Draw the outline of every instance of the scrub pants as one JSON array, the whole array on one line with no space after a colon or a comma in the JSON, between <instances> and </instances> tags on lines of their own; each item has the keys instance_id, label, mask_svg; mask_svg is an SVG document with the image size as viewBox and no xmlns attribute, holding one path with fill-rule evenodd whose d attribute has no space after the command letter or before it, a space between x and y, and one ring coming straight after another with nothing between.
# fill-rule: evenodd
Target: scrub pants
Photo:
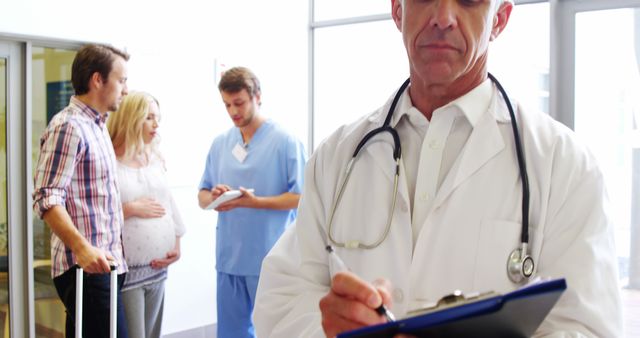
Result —
<instances>
[{"instance_id":1,"label":"scrub pants","mask_svg":"<svg viewBox=\"0 0 640 338\"><path fill-rule=\"evenodd\" d=\"M217 275L217 314L218 318L217 333L217 338L254 338L255 336L253 324L251 318L254 305L258 282L258 276L244 276L234 275L218 272Z\"/></svg>"}]
</instances>

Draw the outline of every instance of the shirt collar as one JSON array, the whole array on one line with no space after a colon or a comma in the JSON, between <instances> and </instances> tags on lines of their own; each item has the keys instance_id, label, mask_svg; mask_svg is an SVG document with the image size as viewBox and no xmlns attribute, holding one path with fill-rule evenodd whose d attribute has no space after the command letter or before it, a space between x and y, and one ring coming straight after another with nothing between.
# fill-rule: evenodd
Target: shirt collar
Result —
<instances>
[{"instance_id":1,"label":"shirt collar","mask_svg":"<svg viewBox=\"0 0 640 338\"><path fill-rule=\"evenodd\" d=\"M487 79L479 85L464 95L452 101L446 105L435 110L434 113L454 107L458 108L467 119L473 128L485 112L489 109L492 102L493 94L493 87L490 79ZM414 107L409 96L409 86L402 94L392 118L390 124L394 128L403 116L407 114L407 118L417 113L423 115L417 108ZM386 111L382 111L380 117L384 120L388 111L389 104Z\"/></svg>"},{"instance_id":2,"label":"shirt collar","mask_svg":"<svg viewBox=\"0 0 640 338\"><path fill-rule=\"evenodd\" d=\"M98 125L102 125L105 123L109 113L101 114L80 100L74 95L70 98L70 103L78 107L82 113L82 114L91 119Z\"/></svg>"},{"instance_id":3,"label":"shirt collar","mask_svg":"<svg viewBox=\"0 0 640 338\"><path fill-rule=\"evenodd\" d=\"M423 114L416 109L413 105L409 94L409 90L411 85L409 85L402 94L395 111L390 122L390 125L395 128L403 116L407 115L407 119L412 115L418 114L424 116ZM388 113L388 106L386 111L384 112L383 119L386 118L386 114Z\"/></svg>"},{"instance_id":4,"label":"shirt collar","mask_svg":"<svg viewBox=\"0 0 640 338\"><path fill-rule=\"evenodd\" d=\"M471 126L475 127L476 123L480 120L481 116L487 112L492 101L493 91L492 84L490 79L487 79L479 85L464 95L452 101L446 105L435 110L434 114L439 111L454 107L458 108L467 119Z\"/></svg>"}]
</instances>

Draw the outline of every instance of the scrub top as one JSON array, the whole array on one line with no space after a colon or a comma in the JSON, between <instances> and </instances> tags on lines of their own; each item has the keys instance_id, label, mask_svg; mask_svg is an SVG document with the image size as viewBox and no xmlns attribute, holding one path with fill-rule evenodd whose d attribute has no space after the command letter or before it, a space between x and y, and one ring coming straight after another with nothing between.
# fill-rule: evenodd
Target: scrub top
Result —
<instances>
[{"instance_id":1,"label":"scrub top","mask_svg":"<svg viewBox=\"0 0 640 338\"><path fill-rule=\"evenodd\" d=\"M248 145L244 146L240 130L234 127L216 138L212 144L206 160L205 168L198 190L211 189L218 184L226 184L236 190L240 187L253 188L255 196L273 196L288 192L297 194L301 193L303 183L304 169L307 159L302 143L271 120L267 120L258 129ZM235 275L258 276L263 259L285 229L296 218L296 209L286 210L243 208L218 213L216 233L216 271ZM238 148L243 148L247 156L237 156Z\"/></svg>"}]
</instances>

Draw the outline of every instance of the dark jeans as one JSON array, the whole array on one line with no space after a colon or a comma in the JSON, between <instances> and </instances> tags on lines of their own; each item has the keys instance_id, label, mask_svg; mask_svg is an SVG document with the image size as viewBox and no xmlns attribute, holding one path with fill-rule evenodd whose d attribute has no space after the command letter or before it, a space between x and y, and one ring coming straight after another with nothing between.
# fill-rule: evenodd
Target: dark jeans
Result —
<instances>
[{"instance_id":1,"label":"dark jeans","mask_svg":"<svg viewBox=\"0 0 640 338\"><path fill-rule=\"evenodd\" d=\"M83 284L83 314L82 336L86 338L109 338L110 310L110 274L90 274L84 273ZM75 332L76 271L78 267L74 266L53 280L59 296L65 307L66 311L66 338L75 338ZM118 275L117 328L117 338L128 338L126 320L124 314L124 309L120 294L120 290L124 281L125 274Z\"/></svg>"}]
</instances>

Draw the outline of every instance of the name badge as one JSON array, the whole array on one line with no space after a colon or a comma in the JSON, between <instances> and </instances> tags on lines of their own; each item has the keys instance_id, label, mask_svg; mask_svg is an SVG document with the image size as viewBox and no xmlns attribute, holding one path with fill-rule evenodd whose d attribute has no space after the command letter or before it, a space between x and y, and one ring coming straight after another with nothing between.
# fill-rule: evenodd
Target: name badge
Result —
<instances>
[{"instance_id":1,"label":"name badge","mask_svg":"<svg viewBox=\"0 0 640 338\"><path fill-rule=\"evenodd\" d=\"M246 150L242 145L238 144L236 144L232 151L233 156L241 163L243 163L248 154Z\"/></svg>"}]
</instances>

